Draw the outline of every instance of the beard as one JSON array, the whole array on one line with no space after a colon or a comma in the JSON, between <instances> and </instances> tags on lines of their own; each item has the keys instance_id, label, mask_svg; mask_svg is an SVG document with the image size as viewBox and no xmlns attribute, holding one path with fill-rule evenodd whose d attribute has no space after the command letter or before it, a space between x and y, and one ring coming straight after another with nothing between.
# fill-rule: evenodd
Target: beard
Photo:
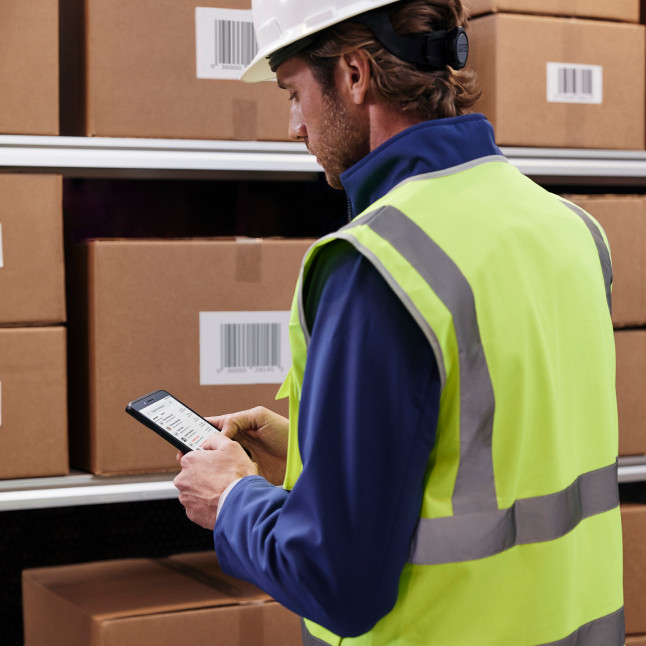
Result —
<instances>
[{"instance_id":1,"label":"beard","mask_svg":"<svg viewBox=\"0 0 646 646\"><path fill-rule=\"evenodd\" d=\"M342 190L343 186L340 178L341 174L363 158L370 152L369 124L349 111L333 90L325 93L325 102L321 133L314 150L310 148L310 152L316 156L325 173L328 184L336 189Z\"/></svg>"}]
</instances>

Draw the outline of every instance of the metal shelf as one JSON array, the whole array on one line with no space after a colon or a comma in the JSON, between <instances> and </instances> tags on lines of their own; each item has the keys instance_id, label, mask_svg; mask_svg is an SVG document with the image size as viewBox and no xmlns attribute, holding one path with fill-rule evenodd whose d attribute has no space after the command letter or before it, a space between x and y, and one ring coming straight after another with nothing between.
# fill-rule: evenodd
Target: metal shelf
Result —
<instances>
[{"instance_id":1,"label":"metal shelf","mask_svg":"<svg viewBox=\"0 0 646 646\"><path fill-rule=\"evenodd\" d=\"M630 457L623 457L619 458L619 471L618 480L620 483L624 483L646 481L646 456L632 456Z\"/></svg>"},{"instance_id":2,"label":"metal shelf","mask_svg":"<svg viewBox=\"0 0 646 646\"><path fill-rule=\"evenodd\" d=\"M571 184L617 186L646 186L646 151L603 150L593 149L512 148L511 148L504 147L500 148L507 158L524 173L540 182L562 185Z\"/></svg>"},{"instance_id":3,"label":"metal shelf","mask_svg":"<svg viewBox=\"0 0 646 646\"><path fill-rule=\"evenodd\" d=\"M151 474L127 476L96 476L80 472L75 472L67 476L0 481L0 511L7 511L113 503L147 501L177 498L179 494L173 483L176 473Z\"/></svg>"},{"instance_id":4,"label":"metal shelf","mask_svg":"<svg viewBox=\"0 0 646 646\"><path fill-rule=\"evenodd\" d=\"M97 504L174 499L178 497L178 492L173 483L175 473L137 475L129 476L98 476L77 472L67 476L0 481L0 512L9 511ZM646 480L646 456L619 458L619 484Z\"/></svg>"},{"instance_id":5,"label":"metal shelf","mask_svg":"<svg viewBox=\"0 0 646 646\"><path fill-rule=\"evenodd\" d=\"M184 177L207 178L256 177L267 179L307 179L323 171L303 144L294 142L260 142L85 137L0 135L0 169L17 172L54 172L70 177L124 177L133 178ZM552 184L646 185L646 151L502 147L503 154L525 174Z\"/></svg>"},{"instance_id":6,"label":"metal shelf","mask_svg":"<svg viewBox=\"0 0 646 646\"><path fill-rule=\"evenodd\" d=\"M181 177L200 178L261 177L267 179L301 179L318 174L322 170L303 144L294 142L260 142L81 137L34 136L1 135L0 140L0 168L6 171L55 173L70 177L117 177L138 178Z\"/></svg>"}]
</instances>

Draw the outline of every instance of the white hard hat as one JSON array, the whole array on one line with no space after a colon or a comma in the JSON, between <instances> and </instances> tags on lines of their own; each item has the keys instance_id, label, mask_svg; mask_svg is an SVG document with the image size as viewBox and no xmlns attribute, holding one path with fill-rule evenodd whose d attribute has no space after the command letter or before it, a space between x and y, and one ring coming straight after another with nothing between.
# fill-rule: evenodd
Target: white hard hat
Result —
<instances>
[{"instance_id":1,"label":"white hard hat","mask_svg":"<svg viewBox=\"0 0 646 646\"><path fill-rule=\"evenodd\" d=\"M276 76L269 66L267 57L275 52L304 38L345 20L376 8L391 4L399 0L358 0L351 2L344 0L252 0L253 23L258 43L258 53L242 74L241 79L246 82L255 82L272 79Z\"/></svg>"}]
</instances>

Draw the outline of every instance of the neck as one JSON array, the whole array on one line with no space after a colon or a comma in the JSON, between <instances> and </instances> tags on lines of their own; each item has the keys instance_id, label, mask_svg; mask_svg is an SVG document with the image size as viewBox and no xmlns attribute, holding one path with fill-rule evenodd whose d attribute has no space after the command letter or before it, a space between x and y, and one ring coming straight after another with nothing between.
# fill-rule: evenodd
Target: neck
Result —
<instances>
[{"instance_id":1,"label":"neck","mask_svg":"<svg viewBox=\"0 0 646 646\"><path fill-rule=\"evenodd\" d=\"M373 103L367 108L369 117L370 129L370 151L372 151L389 139L406 129L422 121L418 119L387 106Z\"/></svg>"}]
</instances>

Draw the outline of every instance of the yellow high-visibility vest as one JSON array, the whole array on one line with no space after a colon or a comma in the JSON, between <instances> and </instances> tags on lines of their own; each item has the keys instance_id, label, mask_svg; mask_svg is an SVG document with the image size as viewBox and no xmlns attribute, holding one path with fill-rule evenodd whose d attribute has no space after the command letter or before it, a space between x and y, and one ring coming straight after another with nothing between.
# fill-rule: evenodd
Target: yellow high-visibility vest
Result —
<instances>
[{"instance_id":1,"label":"yellow high-visibility vest","mask_svg":"<svg viewBox=\"0 0 646 646\"><path fill-rule=\"evenodd\" d=\"M299 405L309 338L304 312L303 280L321 247L337 238L349 242L373 264L417 322L436 356L442 387L435 443L425 472L425 493L407 563L400 576L398 603L366 635L344 639L305 619L304 644L359 646L624 646L622 547L617 478L617 423L614 340L609 308L612 278L609 251L603 230L586 212L538 187L500 156L484 158L451 170L414 177L395 188L339 231L318 241L306 254L293 303L290 330L293 365L281 392L290 396L290 436L285 488L292 489L302 469L297 437Z\"/></svg>"}]
</instances>

